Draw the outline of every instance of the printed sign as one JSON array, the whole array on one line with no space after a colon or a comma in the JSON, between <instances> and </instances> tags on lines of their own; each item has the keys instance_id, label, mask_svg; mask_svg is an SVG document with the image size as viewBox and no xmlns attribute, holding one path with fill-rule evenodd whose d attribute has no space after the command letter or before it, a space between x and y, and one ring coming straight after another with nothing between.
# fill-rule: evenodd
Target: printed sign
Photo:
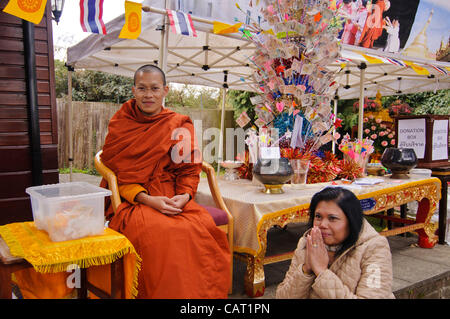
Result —
<instances>
[{"instance_id":1,"label":"printed sign","mask_svg":"<svg viewBox=\"0 0 450 319\"><path fill-rule=\"evenodd\" d=\"M368 211L372 210L375 206L377 201L372 198L366 198L368 199L364 199L360 200L360 203L362 207L363 211Z\"/></svg>"},{"instance_id":2,"label":"printed sign","mask_svg":"<svg viewBox=\"0 0 450 319\"><path fill-rule=\"evenodd\" d=\"M424 159L426 140L426 121L423 117L423 119L404 119L398 120L398 148L412 148L415 152L418 159Z\"/></svg>"},{"instance_id":3,"label":"printed sign","mask_svg":"<svg viewBox=\"0 0 450 319\"><path fill-rule=\"evenodd\" d=\"M448 128L449 120L435 120L433 127L433 134L432 157L432 161L437 160L443 160L448 159Z\"/></svg>"}]
</instances>

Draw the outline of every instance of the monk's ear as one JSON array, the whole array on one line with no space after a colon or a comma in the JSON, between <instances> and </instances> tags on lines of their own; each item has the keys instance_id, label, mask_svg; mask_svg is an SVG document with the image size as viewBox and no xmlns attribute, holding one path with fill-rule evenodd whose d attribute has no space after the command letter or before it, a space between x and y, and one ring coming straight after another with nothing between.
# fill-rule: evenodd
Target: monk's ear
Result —
<instances>
[{"instance_id":1,"label":"monk's ear","mask_svg":"<svg viewBox=\"0 0 450 319\"><path fill-rule=\"evenodd\" d=\"M132 92L134 97L136 97L136 91L135 93L136 89L134 85L132 87Z\"/></svg>"},{"instance_id":2,"label":"monk's ear","mask_svg":"<svg viewBox=\"0 0 450 319\"><path fill-rule=\"evenodd\" d=\"M164 87L164 96L166 96L168 94L169 90L169 86L167 85L165 86Z\"/></svg>"}]
</instances>

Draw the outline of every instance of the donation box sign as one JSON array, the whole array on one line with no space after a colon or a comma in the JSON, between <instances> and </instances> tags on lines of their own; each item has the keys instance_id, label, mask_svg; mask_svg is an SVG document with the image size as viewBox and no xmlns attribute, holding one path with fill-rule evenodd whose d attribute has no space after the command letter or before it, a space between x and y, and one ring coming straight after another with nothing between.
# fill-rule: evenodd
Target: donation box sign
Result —
<instances>
[{"instance_id":1,"label":"donation box sign","mask_svg":"<svg viewBox=\"0 0 450 319\"><path fill-rule=\"evenodd\" d=\"M423 159L425 154L426 138L426 121L423 117L423 119L403 119L398 121L398 148L412 148L415 152L418 159Z\"/></svg>"},{"instance_id":2,"label":"donation box sign","mask_svg":"<svg viewBox=\"0 0 450 319\"><path fill-rule=\"evenodd\" d=\"M449 115L413 115L409 116L399 116L395 117L395 124L397 136L397 148L410 148L414 150L418 159L418 168L427 168L432 169L436 167L448 166L450 164L448 156L449 150Z\"/></svg>"}]
</instances>

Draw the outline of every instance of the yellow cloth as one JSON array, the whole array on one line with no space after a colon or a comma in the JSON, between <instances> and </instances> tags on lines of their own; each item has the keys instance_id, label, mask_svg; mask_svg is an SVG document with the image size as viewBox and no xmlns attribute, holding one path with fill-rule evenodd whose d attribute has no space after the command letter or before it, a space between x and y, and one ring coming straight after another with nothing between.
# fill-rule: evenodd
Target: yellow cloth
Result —
<instances>
[{"instance_id":1,"label":"yellow cloth","mask_svg":"<svg viewBox=\"0 0 450 319\"><path fill-rule=\"evenodd\" d=\"M367 61L368 63L373 64L382 64L384 63L381 59L371 56L361 53L360 53Z\"/></svg>"},{"instance_id":2,"label":"yellow cloth","mask_svg":"<svg viewBox=\"0 0 450 319\"><path fill-rule=\"evenodd\" d=\"M33 23L36 24L40 24L47 4L47 0L36 0L32 1L20 0L10 0L6 6L3 11L10 14Z\"/></svg>"},{"instance_id":3,"label":"yellow cloth","mask_svg":"<svg viewBox=\"0 0 450 319\"><path fill-rule=\"evenodd\" d=\"M427 69L420 66L419 65L409 61L404 61L404 63L412 68L417 74L422 75L429 75L430 73Z\"/></svg>"},{"instance_id":4,"label":"yellow cloth","mask_svg":"<svg viewBox=\"0 0 450 319\"><path fill-rule=\"evenodd\" d=\"M23 258L31 264L34 269L27 269L15 273L15 280L20 288L24 298L64 298L73 290L67 287L66 279L72 272L67 272L68 266L76 264L81 268L88 268L87 275L91 282L96 285L96 278L91 279L93 273L97 274L100 267L105 274L110 268L110 264L122 256L124 261L125 298L135 298L137 294L137 279L141 264L141 259L128 239L121 234L106 227L103 235L91 236L69 241L57 242L52 242L46 232L36 228L33 222L25 222L8 224L0 227L0 235L8 246L12 255Z\"/></svg>"},{"instance_id":5,"label":"yellow cloth","mask_svg":"<svg viewBox=\"0 0 450 319\"><path fill-rule=\"evenodd\" d=\"M141 32L141 21L142 3L136 3L129 1L125 1L125 23L119 35L119 38L137 39Z\"/></svg>"},{"instance_id":6,"label":"yellow cloth","mask_svg":"<svg viewBox=\"0 0 450 319\"><path fill-rule=\"evenodd\" d=\"M239 23L232 25L224 23L217 21L213 21L213 33L218 34L222 34L237 33L242 25L244 23Z\"/></svg>"},{"instance_id":7,"label":"yellow cloth","mask_svg":"<svg viewBox=\"0 0 450 319\"><path fill-rule=\"evenodd\" d=\"M118 187L121 198L122 197L128 201L130 203L135 205L136 203L135 198L140 192L144 192L148 194L147 190L142 186L139 184L125 184L118 186Z\"/></svg>"}]
</instances>

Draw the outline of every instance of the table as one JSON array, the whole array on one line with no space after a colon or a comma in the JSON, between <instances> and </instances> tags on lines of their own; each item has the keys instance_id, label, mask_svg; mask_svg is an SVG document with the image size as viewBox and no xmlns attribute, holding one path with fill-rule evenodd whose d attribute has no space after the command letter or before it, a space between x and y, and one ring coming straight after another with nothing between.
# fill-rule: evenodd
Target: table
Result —
<instances>
[{"instance_id":1,"label":"table","mask_svg":"<svg viewBox=\"0 0 450 319\"><path fill-rule=\"evenodd\" d=\"M218 185L225 203L234 217L234 250L238 255L245 256L247 267L244 282L247 295L252 297L263 296L265 287L265 281L263 265L291 259L293 252L275 256L265 256L267 245L267 231L274 226L283 227L290 223L307 222L309 218L308 208L312 195L326 187L334 184L338 185L342 182L333 182L301 185L294 187L288 184L283 186L285 192L281 194L263 194L263 185L257 185L248 180L225 181L219 178ZM412 201L418 201L419 205L415 220L390 216L380 216L380 218L400 222L405 225L382 232L385 237L413 231L419 233L419 247L432 248L436 243L438 238L435 234L438 226L430 221L441 195L441 181L437 178L426 178L422 176L410 174L410 180L392 180L388 176L380 177L384 182L373 186L341 185L352 190L361 202L365 215L373 215L402 205ZM195 200L200 204L209 206L214 205L213 200L209 192L206 180L202 179L199 184Z\"/></svg>"},{"instance_id":2,"label":"table","mask_svg":"<svg viewBox=\"0 0 450 319\"><path fill-rule=\"evenodd\" d=\"M127 238L114 230L106 228L103 234L60 242L52 242L45 231L37 229L33 222L23 222L0 226L0 298L11 298L11 274L19 270L31 268L40 273L57 273L62 275L57 278L57 284L65 285L68 267L76 265L80 268L80 287L77 287L79 298L87 298L87 291L90 291L98 297L105 298L135 298L137 291L137 273L140 269L141 259ZM102 288L109 285L111 288Z\"/></svg>"},{"instance_id":3,"label":"table","mask_svg":"<svg viewBox=\"0 0 450 319\"><path fill-rule=\"evenodd\" d=\"M432 168L432 176L440 179L442 185L441 192L441 198L439 204L439 244L446 244L445 240L447 224L447 209L448 205L447 201L448 193L448 183L450 180L450 165L446 165L448 166L436 167Z\"/></svg>"}]
</instances>

